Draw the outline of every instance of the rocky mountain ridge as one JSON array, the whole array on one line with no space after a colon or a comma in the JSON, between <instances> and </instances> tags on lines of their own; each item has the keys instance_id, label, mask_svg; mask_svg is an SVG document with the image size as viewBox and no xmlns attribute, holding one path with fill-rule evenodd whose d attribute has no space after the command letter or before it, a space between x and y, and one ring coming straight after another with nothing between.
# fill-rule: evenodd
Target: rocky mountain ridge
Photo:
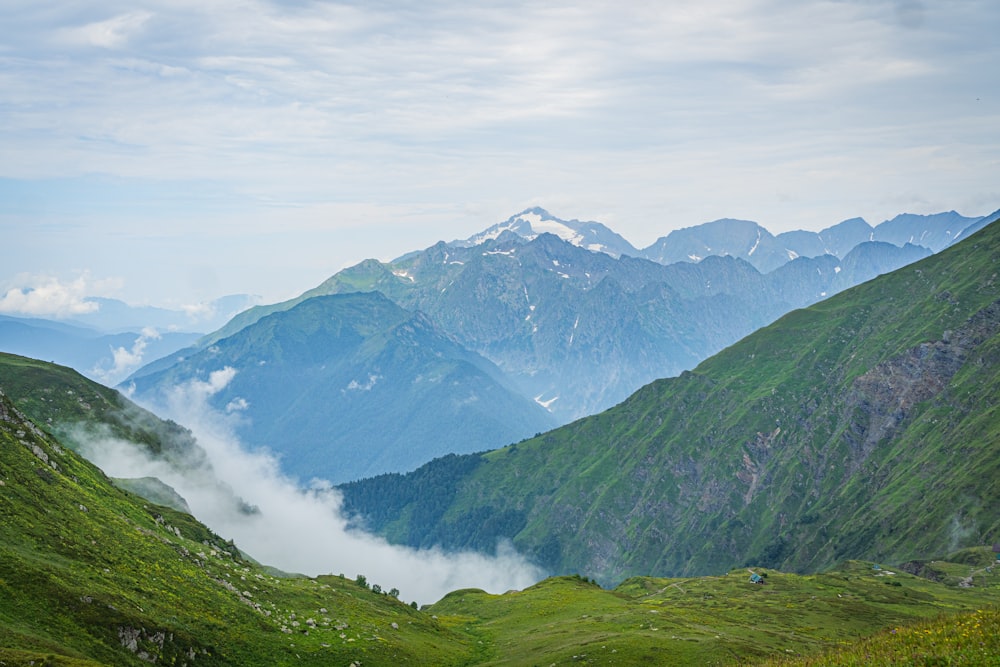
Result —
<instances>
[{"instance_id":1,"label":"rocky mountain ridge","mask_svg":"<svg viewBox=\"0 0 1000 667\"><path fill-rule=\"evenodd\" d=\"M902 561L922 552L1000 539L997 489L980 481L998 478L1000 427L991 406L1000 386L997 267L1000 263L1000 227L994 224L945 251L781 318L675 378L654 381L612 409L487 455L440 459L406 476L388 475L343 486L347 506L378 531L401 543L483 548L497 539L509 539L555 572L586 571L608 582L639 572L676 575L713 572L746 562L811 572L847 557ZM432 478L448 481L429 499L411 491Z\"/></svg>"},{"instance_id":2,"label":"rocky mountain ridge","mask_svg":"<svg viewBox=\"0 0 1000 667\"><path fill-rule=\"evenodd\" d=\"M324 474L340 481L381 472L409 470L433 456L493 448L606 409L657 378L675 376L792 309L812 304L855 284L927 256L931 251L920 246L864 240L842 256L797 257L764 274L735 254L709 255L700 261L666 265L646 259L587 249L581 239L592 235L606 247L618 237L599 224L560 221L541 209L530 209L465 242L438 244L388 263L367 260L342 271L293 300L247 310L195 346L142 368L122 386L151 401L175 384L206 379L208 373L223 369L222 360L211 351L221 346L229 350L224 364L237 372L235 383L213 399L219 409L246 404L251 422L240 430L245 440L284 455L291 474ZM276 317L322 297L362 293L382 295L399 307L426 318L425 324L500 370L491 378L550 414L549 423L507 401L503 421L478 410L475 430L462 433L463 420L447 405L428 410L428 402L400 395L385 405L426 406L417 412L396 409L345 409L361 395L382 394L384 383L373 392L337 394L329 388L302 393L273 374L265 383L261 374L275 368L269 336L250 335L241 344L233 341L268 317ZM378 362L358 360L351 378L341 378L339 387L375 387L371 380L386 377L394 362L385 356ZM847 221L826 235L831 243L868 228L864 221ZM320 336L301 337L299 344L324 347ZM436 428L417 416L448 415ZM352 443L369 442L369 454L361 455ZM265 395L271 385L281 387L277 400ZM300 397L290 412L284 395ZM411 366L407 373L414 377L426 374ZM710 236L714 227L710 224L699 229ZM314 417L332 411L335 420ZM756 239L766 239L755 226Z\"/></svg>"},{"instance_id":3,"label":"rocky mountain ridge","mask_svg":"<svg viewBox=\"0 0 1000 667\"><path fill-rule=\"evenodd\" d=\"M914 245L926 248L931 252L938 252L962 237L963 231L983 219L962 216L953 211L928 215L900 214L873 227L862 218L853 218L816 232L798 230L773 235L758 223L744 220L723 219L673 231L639 252L642 256L664 264L679 262L697 262L711 255L735 256L746 260L763 273L767 273L798 257L819 257L827 254L843 259L856 247L866 242L883 242L899 247Z\"/></svg>"},{"instance_id":4,"label":"rocky mountain ridge","mask_svg":"<svg viewBox=\"0 0 1000 667\"><path fill-rule=\"evenodd\" d=\"M319 295L377 290L405 308L426 313L433 322L467 348L493 361L526 396L546 406L561 423L608 408L648 381L677 374L789 310L813 303L846 287L930 254L917 246L862 243L840 261L833 257L799 258L766 275L733 256L711 256L698 263L678 263L666 266L648 260L586 251L548 233L527 240L509 231L476 247L457 247L442 243L388 265L371 259L340 272L295 300L244 312L216 335L230 335L258 317Z\"/></svg>"}]
</instances>

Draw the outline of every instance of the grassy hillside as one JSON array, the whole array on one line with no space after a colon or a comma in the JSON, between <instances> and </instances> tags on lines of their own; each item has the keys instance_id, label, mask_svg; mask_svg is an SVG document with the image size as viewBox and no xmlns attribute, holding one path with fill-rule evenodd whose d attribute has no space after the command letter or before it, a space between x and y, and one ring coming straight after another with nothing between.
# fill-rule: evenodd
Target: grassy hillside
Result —
<instances>
[{"instance_id":1,"label":"grassy hillside","mask_svg":"<svg viewBox=\"0 0 1000 667\"><path fill-rule=\"evenodd\" d=\"M817 655L885 631L910 632L909 626L921 620L939 618L939 626L966 627L968 617L955 617L956 612L974 613L982 605L996 604L1000 574L978 567L947 562L939 566L975 576L975 588L952 587L867 563L852 561L823 574L803 576L753 568L765 583L752 584L746 568L711 577L663 579L643 577L631 578L609 592L579 577L552 577L524 591L497 596L474 590L455 591L428 609L443 623L476 635L484 646L484 665L590 664L663 665L710 665L753 664L764 657ZM946 656L950 646L926 649L924 656ZM997 646L996 637L988 645Z\"/></svg>"},{"instance_id":2,"label":"grassy hillside","mask_svg":"<svg viewBox=\"0 0 1000 667\"><path fill-rule=\"evenodd\" d=\"M818 656L774 658L757 664L767 667L891 667L898 665L941 665L974 667L994 665L1000 652L1000 609L990 608L956 616L940 618L912 626L887 628L875 636Z\"/></svg>"},{"instance_id":3,"label":"grassy hillside","mask_svg":"<svg viewBox=\"0 0 1000 667\"><path fill-rule=\"evenodd\" d=\"M465 662L471 650L468 640L406 604L338 576L314 578L276 578L271 572L241 558L237 549L187 515L148 503L115 488L101 472L30 423L4 396L0 398L0 661L8 663L140 665L150 662L185 665L392 664L452 664Z\"/></svg>"},{"instance_id":4,"label":"grassy hillside","mask_svg":"<svg viewBox=\"0 0 1000 667\"><path fill-rule=\"evenodd\" d=\"M462 470L442 493L421 494L414 491L428 471L344 485L348 505L390 538L414 543L432 536L450 546L482 545L506 536L556 573L581 572L608 584L636 574L682 575L719 573L748 562L797 571L819 571L848 557L894 562L1000 539L1000 373L1000 282L1000 226L993 225L946 251L786 316L676 378L653 382L613 409L476 459L474 466L461 459L435 462L432 467Z\"/></svg>"},{"instance_id":5,"label":"grassy hillside","mask_svg":"<svg viewBox=\"0 0 1000 667\"><path fill-rule=\"evenodd\" d=\"M677 579L632 578L610 591L578 576L551 578L525 590L493 596L478 590L458 590L420 611L363 583L338 575L311 578L282 576L243 557L236 547L188 515L143 500L114 487L102 473L25 416L4 394L0 394L0 665L90 667L97 665L336 665L733 664L782 655L812 655L885 630L909 633L912 621L965 612L972 615L931 625L975 631L975 610L1000 602L1000 571L992 570L992 553L986 548L966 550L941 561L914 561L899 569L875 568L872 563L851 562L824 574L800 576L754 567L766 584L752 584L745 568L721 576ZM21 390L43 394L47 383L70 382L75 388L62 399L34 404L43 416L47 409L100 423L94 406L104 389L76 379L71 371L28 360L6 359L7 363L41 374L42 384L22 383Z\"/></svg>"},{"instance_id":6,"label":"grassy hillside","mask_svg":"<svg viewBox=\"0 0 1000 667\"><path fill-rule=\"evenodd\" d=\"M57 435L61 441L72 447L76 441L76 429L80 428L129 441L145 448L150 454L163 456L176 461L195 462L201 458L199 448L188 430L170 421L164 421L128 400L117 391L90 380L71 368L7 353L0 353L0 389L5 391L18 408L51 434Z\"/></svg>"}]
</instances>

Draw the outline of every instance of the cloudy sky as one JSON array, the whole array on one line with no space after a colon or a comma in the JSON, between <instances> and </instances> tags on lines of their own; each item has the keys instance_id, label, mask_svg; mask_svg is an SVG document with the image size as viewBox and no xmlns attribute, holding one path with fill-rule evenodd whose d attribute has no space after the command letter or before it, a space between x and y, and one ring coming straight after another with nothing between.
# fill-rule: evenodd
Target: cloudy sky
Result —
<instances>
[{"instance_id":1,"label":"cloudy sky","mask_svg":"<svg viewBox=\"0 0 1000 667\"><path fill-rule=\"evenodd\" d=\"M952 209L972 217L1000 209L1000 4L994 0L663 0L659 2L454 2L449 0L344 2L294 0L4 0L0 13L0 297L16 296L33 286L64 309L84 294L114 296L133 303L180 306L232 293L255 293L270 302L299 294L345 266L369 257L385 259L444 240L467 237L529 206L541 205L558 217L600 220L641 248L673 229L728 216L756 220L772 231L818 229L858 215L875 224L900 212L929 213Z\"/></svg>"}]
</instances>

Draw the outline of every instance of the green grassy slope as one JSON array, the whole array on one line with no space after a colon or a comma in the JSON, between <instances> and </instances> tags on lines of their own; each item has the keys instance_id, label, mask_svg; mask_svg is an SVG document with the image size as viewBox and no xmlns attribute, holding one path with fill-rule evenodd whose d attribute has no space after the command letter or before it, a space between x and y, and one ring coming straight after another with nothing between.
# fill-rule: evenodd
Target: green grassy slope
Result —
<instances>
[{"instance_id":1,"label":"green grassy slope","mask_svg":"<svg viewBox=\"0 0 1000 667\"><path fill-rule=\"evenodd\" d=\"M268 571L241 559L236 549L187 515L144 502L114 487L102 473L27 420L4 396L0 396L0 660L7 664L39 663L136 665L148 663L204 665L367 664L451 664L463 662L471 651L466 640L429 617L390 597L374 593L340 577L277 579Z\"/></svg>"},{"instance_id":2,"label":"green grassy slope","mask_svg":"<svg viewBox=\"0 0 1000 667\"><path fill-rule=\"evenodd\" d=\"M756 664L772 667L893 667L899 665L947 665L951 667L985 667L995 665L1000 654L1000 609L988 608L951 617L944 617L912 626L887 628L874 637L817 656L773 658Z\"/></svg>"},{"instance_id":3,"label":"green grassy slope","mask_svg":"<svg viewBox=\"0 0 1000 667\"><path fill-rule=\"evenodd\" d=\"M476 590L456 591L422 611L340 576L283 577L242 557L235 547L188 515L144 501L113 486L103 474L30 420L0 393L0 663L11 666L54 665L77 667L150 664L201 665L376 665L725 664L784 654L810 654L919 619L972 610L1000 601L1000 571L993 571L988 548L967 550L942 561L919 561L891 571L855 562L821 575L799 576L753 568L766 576L766 586L750 584L746 569L714 577L676 579L632 578L610 591L578 577L554 577L520 592L492 595ZM68 370L16 359L7 361L44 371L42 386L22 385L29 393L41 391L47 382L70 381L76 376ZM91 406L102 389L86 382L65 395L71 407L81 392ZM37 404L43 415L48 403Z\"/></svg>"},{"instance_id":4,"label":"green grassy slope","mask_svg":"<svg viewBox=\"0 0 1000 667\"><path fill-rule=\"evenodd\" d=\"M601 664L624 665L709 665L750 664L763 657L816 655L891 628L905 628L919 620L970 612L1000 600L1000 573L953 563L941 566L975 574L975 588L953 587L854 560L826 573L803 576L753 568L764 577L765 585L751 584L745 568L714 577L664 579L633 577L609 592L578 577L551 578L523 591L497 596L474 590L455 591L428 609L446 624L478 636L484 647L483 664L500 665Z\"/></svg>"},{"instance_id":5,"label":"green grassy slope","mask_svg":"<svg viewBox=\"0 0 1000 667\"><path fill-rule=\"evenodd\" d=\"M189 431L170 421L165 421L129 401L117 391L91 381L71 368L11 354L0 352L0 389L5 391L18 408L47 431L58 436L63 443L73 447L76 441L74 429L80 427L131 442L144 447L149 453L178 461L196 462L203 456Z\"/></svg>"},{"instance_id":6,"label":"green grassy slope","mask_svg":"<svg viewBox=\"0 0 1000 667\"><path fill-rule=\"evenodd\" d=\"M451 546L466 546L505 536L557 573L580 571L608 583L636 574L678 575L722 572L748 561L798 571L817 571L846 558L897 561L1000 539L1000 415L997 411L1000 361L1000 226L994 224L964 242L923 261L861 285L817 305L787 315L680 376L647 385L617 407L511 447L488 453L477 466L455 464L469 472L454 481L445 507L425 508L424 496L409 494L410 477L344 486L348 507L374 518L370 525L393 537L435 535ZM379 515L379 507L402 499L394 513ZM365 493L366 484L381 484L380 498ZM499 515L494 533L485 534L481 526Z\"/></svg>"}]
</instances>

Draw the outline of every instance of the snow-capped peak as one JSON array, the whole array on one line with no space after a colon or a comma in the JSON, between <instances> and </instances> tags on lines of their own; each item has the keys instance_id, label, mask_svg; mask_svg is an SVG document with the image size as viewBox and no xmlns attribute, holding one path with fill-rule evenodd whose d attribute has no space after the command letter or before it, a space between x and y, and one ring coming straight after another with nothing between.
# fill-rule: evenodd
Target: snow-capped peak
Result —
<instances>
[{"instance_id":1,"label":"snow-capped peak","mask_svg":"<svg viewBox=\"0 0 1000 667\"><path fill-rule=\"evenodd\" d=\"M552 234L571 244L595 252L601 252L616 257L626 254L637 255L638 251L623 238L599 222L583 222L576 220L565 221L555 217L542 208L535 207L527 209L492 227L463 241L455 241L454 245L471 247L499 237L503 232L510 231L530 241L545 233Z\"/></svg>"}]
</instances>

